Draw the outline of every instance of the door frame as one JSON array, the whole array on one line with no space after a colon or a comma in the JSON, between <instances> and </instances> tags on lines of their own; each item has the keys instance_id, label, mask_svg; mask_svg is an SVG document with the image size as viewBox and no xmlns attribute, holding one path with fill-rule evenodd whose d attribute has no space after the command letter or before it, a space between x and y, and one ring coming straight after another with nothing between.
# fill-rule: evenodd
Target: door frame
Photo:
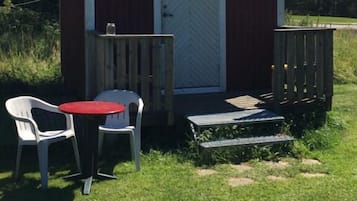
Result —
<instances>
[{"instance_id":1,"label":"door frame","mask_svg":"<svg viewBox=\"0 0 357 201\"><path fill-rule=\"evenodd\" d=\"M186 94L201 93L226 92L226 67L227 69L226 60L226 0L219 0L219 25L220 25L219 29L220 39L219 43L220 49L220 82L219 86L215 87L190 88L180 89L175 89L174 92L176 94ZM162 5L162 0L153 0L154 20L154 34L158 34L162 33Z\"/></svg>"}]
</instances>

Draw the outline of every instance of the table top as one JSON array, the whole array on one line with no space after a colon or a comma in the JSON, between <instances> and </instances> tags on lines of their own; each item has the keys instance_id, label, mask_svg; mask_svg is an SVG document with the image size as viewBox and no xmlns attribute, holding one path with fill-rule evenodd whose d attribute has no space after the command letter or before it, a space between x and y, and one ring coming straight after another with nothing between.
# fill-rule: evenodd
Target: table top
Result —
<instances>
[{"instance_id":1,"label":"table top","mask_svg":"<svg viewBox=\"0 0 357 201\"><path fill-rule=\"evenodd\" d=\"M100 101L75 101L73 102L69 102L59 105L59 110L66 113L80 115L105 115L119 113L125 111L125 106L121 104L112 102Z\"/></svg>"}]
</instances>

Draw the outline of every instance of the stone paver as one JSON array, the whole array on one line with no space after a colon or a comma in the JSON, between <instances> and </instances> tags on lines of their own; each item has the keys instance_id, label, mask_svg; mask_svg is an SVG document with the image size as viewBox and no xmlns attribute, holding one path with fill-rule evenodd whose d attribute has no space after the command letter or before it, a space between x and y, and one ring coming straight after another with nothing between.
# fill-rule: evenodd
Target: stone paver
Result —
<instances>
[{"instance_id":1,"label":"stone paver","mask_svg":"<svg viewBox=\"0 0 357 201\"><path fill-rule=\"evenodd\" d=\"M211 169L199 169L198 171L197 169L197 174L200 176L206 176L214 174L218 173L216 172L218 171Z\"/></svg>"},{"instance_id":2,"label":"stone paver","mask_svg":"<svg viewBox=\"0 0 357 201\"><path fill-rule=\"evenodd\" d=\"M241 164L237 164L237 165L233 164L230 166L239 172L237 173L240 173L253 169L252 167L247 164L243 164L245 163Z\"/></svg>"},{"instance_id":3,"label":"stone paver","mask_svg":"<svg viewBox=\"0 0 357 201\"><path fill-rule=\"evenodd\" d=\"M273 181L284 181L288 179L285 177L279 176L275 176L271 175L266 177L268 178L266 179Z\"/></svg>"},{"instance_id":4,"label":"stone paver","mask_svg":"<svg viewBox=\"0 0 357 201\"><path fill-rule=\"evenodd\" d=\"M301 173L302 176L308 178L322 177L327 176L326 174L322 173Z\"/></svg>"},{"instance_id":5,"label":"stone paver","mask_svg":"<svg viewBox=\"0 0 357 201\"><path fill-rule=\"evenodd\" d=\"M315 159L302 159L302 164L307 165L321 165L321 162Z\"/></svg>"},{"instance_id":6,"label":"stone paver","mask_svg":"<svg viewBox=\"0 0 357 201\"><path fill-rule=\"evenodd\" d=\"M256 182L252 179L248 178L232 178L228 179L228 184L233 187L248 185L253 184Z\"/></svg>"},{"instance_id":7,"label":"stone paver","mask_svg":"<svg viewBox=\"0 0 357 201\"><path fill-rule=\"evenodd\" d=\"M268 162L263 162L263 164L271 168L282 169L284 169L290 167L290 164L287 162L281 161L277 162L267 161Z\"/></svg>"}]
</instances>

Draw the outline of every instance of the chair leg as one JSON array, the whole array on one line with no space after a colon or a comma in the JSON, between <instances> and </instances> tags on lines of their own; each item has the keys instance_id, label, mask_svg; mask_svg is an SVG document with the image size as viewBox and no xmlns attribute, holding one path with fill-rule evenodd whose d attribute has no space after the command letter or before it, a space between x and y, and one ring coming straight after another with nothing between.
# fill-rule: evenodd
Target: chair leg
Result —
<instances>
[{"instance_id":1,"label":"chair leg","mask_svg":"<svg viewBox=\"0 0 357 201\"><path fill-rule=\"evenodd\" d=\"M78 144L75 136L73 137L72 138L72 144L75 156L76 164L79 171L80 172L81 172L80 157L78 148Z\"/></svg>"},{"instance_id":2,"label":"chair leg","mask_svg":"<svg viewBox=\"0 0 357 201\"><path fill-rule=\"evenodd\" d=\"M136 169L136 171L140 171L140 160L138 152L137 143L136 139L135 141L135 136L133 131L131 134L130 132L130 143L132 159L136 160L135 161Z\"/></svg>"},{"instance_id":3,"label":"chair leg","mask_svg":"<svg viewBox=\"0 0 357 201\"><path fill-rule=\"evenodd\" d=\"M17 180L19 175L19 168L21 159L22 151L22 145L18 144L17 150L16 165L15 169L15 173L14 177L16 181Z\"/></svg>"},{"instance_id":4,"label":"chair leg","mask_svg":"<svg viewBox=\"0 0 357 201\"><path fill-rule=\"evenodd\" d=\"M38 146L38 153L39 163L41 178L41 185L42 189L46 189L48 186L48 144L46 143L39 143Z\"/></svg>"},{"instance_id":5,"label":"chair leg","mask_svg":"<svg viewBox=\"0 0 357 201\"><path fill-rule=\"evenodd\" d=\"M141 140L140 133L135 132L134 134L135 136L136 148L137 146L138 150L141 150Z\"/></svg>"},{"instance_id":6,"label":"chair leg","mask_svg":"<svg viewBox=\"0 0 357 201\"><path fill-rule=\"evenodd\" d=\"M139 131L138 133L136 129L134 134L135 134L136 150L136 157L137 169L139 172L140 168L140 159L141 143L141 134Z\"/></svg>"},{"instance_id":7,"label":"chair leg","mask_svg":"<svg viewBox=\"0 0 357 201\"><path fill-rule=\"evenodd\" d=\"M136 171L140 171L141 167L140 166L140 151L136 146L135 159L136 167Z\"/></svg>"}]
</instances>

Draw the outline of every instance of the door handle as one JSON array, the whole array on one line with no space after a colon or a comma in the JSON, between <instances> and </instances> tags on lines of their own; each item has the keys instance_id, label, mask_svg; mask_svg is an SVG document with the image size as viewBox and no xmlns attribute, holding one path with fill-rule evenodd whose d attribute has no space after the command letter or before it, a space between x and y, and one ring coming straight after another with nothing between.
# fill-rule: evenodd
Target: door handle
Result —
<instances>
[{"instance_id":1,"label":"door handle","mask_svg":"<svg viewBox=\"0 0 357 201\"><path fill-rule=\"evenodd\" d=\"M165 12L161 15L165 18L168 17L173 17L173 14Z\"/></svg>"}]
</instances>

